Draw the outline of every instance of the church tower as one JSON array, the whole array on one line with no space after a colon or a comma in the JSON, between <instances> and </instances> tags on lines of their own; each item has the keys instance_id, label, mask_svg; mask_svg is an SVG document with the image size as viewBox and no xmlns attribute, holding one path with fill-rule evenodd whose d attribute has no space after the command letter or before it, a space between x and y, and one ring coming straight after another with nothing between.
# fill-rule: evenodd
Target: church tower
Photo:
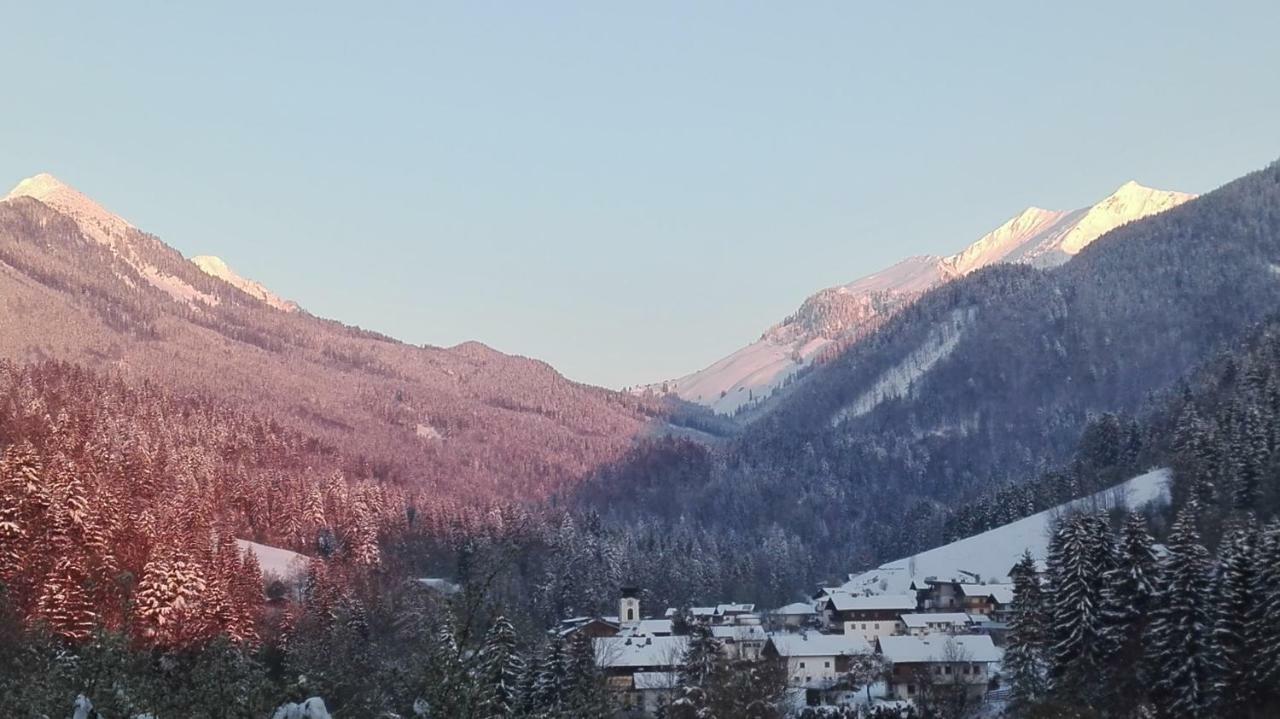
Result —
<instances>
[{"instance_id":1,"label":"church tower","mask_svg":"<svg viewBox=\"0 0 1280 719\"><path fill-rule=\"evenodd\" d=\"M641 619L640 611L639 590L634 587L622 587L618 616L620 624L625 625L637 622Z\"/></svg>"}]
</instances>

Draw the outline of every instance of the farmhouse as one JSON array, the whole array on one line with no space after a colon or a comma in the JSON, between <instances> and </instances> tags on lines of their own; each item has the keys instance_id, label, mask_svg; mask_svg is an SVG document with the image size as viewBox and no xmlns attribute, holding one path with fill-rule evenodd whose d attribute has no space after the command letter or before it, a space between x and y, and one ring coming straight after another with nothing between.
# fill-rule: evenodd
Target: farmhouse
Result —
<instances>
[{"instance_id":1,"label":"farmhouse","mask_svg":"<svg viewBox=\"0 0 1280 719\"><path fill-rule=\"evenodd\" d=\"M768 658L781 657L787 661L788 684L794 687L821 689L829 688L840 676L850 670L850 658L857 654L871 653L871 647L861 636L802 632L794 634L778 634L770 637L763 650L763 656Z\"/></svg>"},{"instance_id":2,"label":"farmhouse","mask_svg":"<svg viewBox=\"0 0 1280 719\"><path fill-rule=\"evenodd\" d=\"M679 636L655 637L631 637L618 636L593 639L597 664L603 672L610 691L624 709L632 711L653 711L647 706L656 706L674 690L674 675L682 665L687 646L687 637Z\"/></svg>"},{"instance_id":3,"label":"farmhouse","mask_svg":"<svg viewBox=\"0 0 1280 719\"><path fill-rule=\"evenodd\" d=\"M901 615L900 619L905 629L905 633L910 636L920 636L936 634L959 634L969 629L971 622L970 616L965 613L954 613L906 613Z\"/></svg>"},{"instance_id":4,"label":"farmhouse","mask_svg":"<svg viewBox=\"0 0 1280 719\"><path fill-rule=\"evenodd\" d=\"M881 637L877 642L877 651L893 666L887 683L890 694L900 700L912 700L921 693L942 685L964 685L969 693L979 697L986 691L990 677L990 665L1001 660L1002 653L993 643L991 637L983 635L935 636L920 637L911 636Z\"/></svg>"},{"instance_id":5,"label":"farmhouse","mask_svg":"<svg viewBox=\"0 0 1280 719\"><path fill-rule=\"evenodd\" d=\"M837 593L828 597L823 607L825 622L832 628L838 627L847 635L858 635L869 643L882 636L890 636L903 633L905 629L900 620L901 613L917 611L917 596L912 594L857 596L841 593Z\"/></svg>"}]
</instances>

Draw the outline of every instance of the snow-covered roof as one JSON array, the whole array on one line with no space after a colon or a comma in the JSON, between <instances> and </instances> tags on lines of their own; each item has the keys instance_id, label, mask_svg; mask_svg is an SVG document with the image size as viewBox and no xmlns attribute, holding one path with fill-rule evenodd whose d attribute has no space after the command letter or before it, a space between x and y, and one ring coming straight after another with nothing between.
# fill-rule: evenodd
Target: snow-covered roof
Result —
<instances>
[{"instance_id":1,"label":"snow-covered roof","mask_svg":"<svg viewBox=\"0 0 1280 719\"><path fill-rule=\"evenodd\" d=\"M629 622L624 622L621 626L621 633L625 635L670 635L673 631L673 622L669 619L644 619L639 621Z\"/></svg>"},{"instance_id":2,"label":"snow-covered roof","mask_svg":"<svg viewBox=\"0 0 1280 719\"><path fill-rule=\"evenodd\" d=\"M982 662L993 662L1001 660L1002 652L994 644L990 636L984 635L943 636L928 637L894 636L879 637L878 642L880 653L891 663L919 663L953 661Z\"/></svg>"},{"instance_id":3,"label":"snow-covered roof","mask_svg":"<svg viewBox=\"0 0 1280 719\"><path fill-rule=\"evenodd\" d=\"M806 633L793 633L789 634L772 634L769 639L779 655L788 657L852 655L871 652L871 646L859 635Z\"/></svg>"},{"instance_id":4,"label":"snow-covered roof","mask_svg":"<svg viewBox=\"0 0 1280 719\"><path fill-rule=\"evenodd\" d=\"M597 665L604 667L624 668L631 667L677 667L682 664L687 645L687 637L679 636L657 637L618 637L595 638L594 643Z\"/></svg>"},{"instance_id":5,"label":"snow-covered roof","mask_svg":"<svg viewBox=\"0 0 1280 719\"><path fill-rule=\"evenodd\" d=\"M675 672L636 672L633 676L633 682L635 690L644 690L648 689L657 690L672 689L676 687L678 682L678 674Z\"/></svg>"},{"instance_id":6,"label":"snow-covered roof","mask_svg":"<svg viewBox=\"0 0 1280 719\"><path fill-rule=\"evenodd\" d=\"M1004 604L1010 604L1013 600L1013 584L1002 583L1000 584L960 584L960 591L966 596L989 596L999 603Z\"/></svg>"},{"instance_id":7,"label":"snow-covered roof","mask_svg":"<svg viewBox=\"0 0 1280 719\"><path fill-rule=\"evenodd\" d=\"M798 602L789 604L774 610L773 614L782 616L811 615L817 614L812 603L806 602Z\"/></svg>"},{"instance_id":8,"label":"snow-covered roof","mask_svg":"<svg viewBox=\"0 0 1280 719\"><path fill-rule=\"evenodd\" d=\"M909 628L924 628L930 625L949 624L956 626L964 626L970 623L970 616L964 613L903 613L900 620Z\"/></svg>"},{"instance_id":9,"label":"snow-covered roof","mask_svg":"<svg viewBox=\"0 0 1280 719\"><path fill-rule=\"evenodd\" d=\"M753 612L755 605L750 603L730 603L726 604L719 604L715 609L716 614L720 615L729 614L740 614Z\"/></svg>"},{"instance_id":10,"label":"snow-covered roof","mask_svg":"<svg viewBox=\"0 0 1280 719\"><path fill-rule=\"evenodd\" d=\"M917 595L911 594L900 594L857 596L841 593L837 593L829 597L832 608L839 611L874 610L915 610L918 605Z\"/></svg>"},{"instance_id":11,"label":"snow-covered roof","mask_svg":"<svg viewBox=\"0 0 1280 719\"><path fill-rule=\"evenodd\" d=\"M720 625L711 628L712 635L717 638L736 642L751 641L763 641L769 636L760 625Z\"/></svg>"}]
</instances>

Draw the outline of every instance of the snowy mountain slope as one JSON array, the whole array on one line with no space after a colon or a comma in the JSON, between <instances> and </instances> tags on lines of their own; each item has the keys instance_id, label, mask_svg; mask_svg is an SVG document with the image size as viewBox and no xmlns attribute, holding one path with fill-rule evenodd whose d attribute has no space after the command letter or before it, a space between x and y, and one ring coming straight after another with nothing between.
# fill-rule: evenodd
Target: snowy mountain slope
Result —
<instances>
[{"instance_id":1,"label":"snowy mountain slope","mask_svg":"<svg viewBox=\"0 0 1280 719\"><path fill-rule=\"evenodd\" d=\"M1130 181L1093 206L1070 211L1029 207L961 251L946 257L926 255L908 258L887 269L841 286L824 289L808 298L795 313L764 332L758 340L702 370L641 391L666 391L726 414L760 403L803 367L866 336L929 289L995 263L1015 262L1044 267L1061 264L1098 238L1121 225L1167 210L1194 198L1190 194L1152 189Z\"/></svg>"},{"instance_id":2,"label":"snowy mountain slope","mask_svg":"<svg viewBox=\"0 0 1280 719\"><path fill-rule=\"evenodd\" d=\"M589 477L597 466L618 461L640 439L665 430L678 408L657 399L628 396L568 381L545 363L498 352L474 342L450 348L407 345L386 336L302 312L279 311L267 294L215 262L197 263L48 174L24 180L0 205L0 359L23 363L53 359L119 375L127 382L149 382L176 392L207 395L321 440L350 455L372 457L387 470L379 474L434 489L444 502L483 496L533 501Z\"/></svg>"},{"instance_id":3,"label":"snowy mountain slope","mask_svg":"<svg viewBox=\"0 0 1280 719\"><path fill-rule=\"evenodd\" d=\"M158 244L133 225L87 196L48 173L40 173L19 182L3 199L8 200L23 197L35 199L73 219L85 236L105 246L135 269L147 282L170 295L175 300L194 306L198 302L207 306L218 305L219 298L196 288L179 277L150 263L145 259L147 252L143 245ZM293 312L299 309L295 303L282 299L257 282L241 277L216 256L201 256L191 259L204 273L227 282L253 297L277 309Z\"/></svg>"},{"instance_id":4,"label":"snowy mountain slope","mask_svg":"<svg viewBox=\"0 0 1280 719\"><path fill-rule=\"evenodd\" d=\"M907 591L913 579L921 580L926 577L955 578L972 583L975 574L985 582L1006 581L1009 570L1027 549L1039 561L1046 557L1053 521L1071 510L1102 509L1121 506L1136 509L1152 502L1168 502L1170 475L1168 469L1157 469L1131 479L1108 490L1030 516L1009 524L909 557L886 563L875 569L854 575L839 589L854 594L897 594Z\"/></svg>"},{"instance_id":5,"label":"snowy mountain slope","mask_svg":"<svg viewBox=\"0 0 1280 719\"><path fill-rule=\"evenodd\" d=\"M287 312L296 312L299 308L297 304L292 301L284 299L273 293L261 284L255 281L241 276L235 272L220 257L208 255L202 255L191 258L192 262L207 274L220 279L275 308Z\"/></svg>"},{"instance_id":6,"label":"snowy mountain slope","mask_svg":"<svg viewBox=\"0 0 1280 719\"><path fill-rule=\"evenodd\" d=\"M218 297L200 291L180 278L146 261L145 252L139 245L147 242L147 238L132 225L88 197L49 174L42 173L20 181L3 200L27 197L40 201L75 221L84 236L105 246L136 270L145 281L169 295L176 301L195 306L197 302L209 306L219 303Z\"/></svg>"}]
</instances>

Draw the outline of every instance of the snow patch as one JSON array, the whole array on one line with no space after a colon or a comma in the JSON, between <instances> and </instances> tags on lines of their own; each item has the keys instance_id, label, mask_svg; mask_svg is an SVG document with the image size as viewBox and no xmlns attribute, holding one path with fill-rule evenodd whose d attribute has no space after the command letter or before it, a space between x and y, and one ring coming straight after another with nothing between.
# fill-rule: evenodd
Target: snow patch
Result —
<instances>
[{"instance_id":1,"label":"snow patch","mask_svg":"<svg viewBox=\"0 0 1280 719\"><path fill-rule=\"evenodd\" d=\"M270 306L285 312L296 312L299 308L297 304L289 300L284 299L273 293L260 283L242 276L233 271L221 258L209 255L204 255L191 258L192 262L204 272L209 275L222 280Z\"/></svg>"},{"instance_id":2,"label":"snow patch","mask_svg":"<svg viewBox=\"0 0 1280 719\"><path fill-rule=\"evenodd\" d=\"M913 351L897 365L880 376L870 388L832 418L831 423L833 427L849 420L869 413L883 402L907 396L915 383L940 361L953 352L962 337L964 330L976 318L976 307L965 310L953 310L950 320L934 328L921 346Z\"/></svg>"},{"instance_id":3,"label":"snow patch","mask_svg":"<svg viewBox=\"0 0 1280 719\"><path fill-rule=\"evenodd\" d=\"M415 428L415 433L417 437L428 440L443 440L443 436L441 432L433 426L429 424L418 423Z\"/></svg>"},{"instance_id":4,"label":"snow patch","mask_svg":"<svg viewBox=\"0 0 1280 719\"><path fill-rule=\"evenodd\" d=\"M236 540L240 552L250 551L255 555L264 574L269 574L286 581L300 578L306 574L309 559L304 555L288 550L241 539Z\"/></svg>"}]
</instances>

